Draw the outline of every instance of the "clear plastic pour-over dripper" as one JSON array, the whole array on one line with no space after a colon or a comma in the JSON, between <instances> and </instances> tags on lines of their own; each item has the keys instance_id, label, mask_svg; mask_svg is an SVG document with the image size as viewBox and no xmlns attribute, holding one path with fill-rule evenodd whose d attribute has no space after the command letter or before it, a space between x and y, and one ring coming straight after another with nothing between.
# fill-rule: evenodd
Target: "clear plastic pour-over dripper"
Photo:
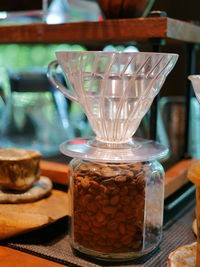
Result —
<instances>
[{"instance_id":1,"label":"clear plastic pour-over dripper","mask_svg":"<svg viewBox=\"0 0 200 267\"><path fill-rule=\"evenodd\" d=\"M100 51L96 52L56 52L57 60L53 62L49 65L48 76L53 85L64 94L67 98L80 103L97 137L87 139L66 141L61 147L61 151L69 156L83 158L89 160L97 160L115 162L122 162L144 160L149 160L162 157L166 155L167 149L161 145L151 141L137 140L133 140L132 137L137 129L143 117L151 106L153 100L160 90L167 76L174 66L179 56L175 54L155 53L129 52L105 52ZM55 77L55 70L59 63L66 78L68 89L58 82Z\"/></svg>"}]
</instances>

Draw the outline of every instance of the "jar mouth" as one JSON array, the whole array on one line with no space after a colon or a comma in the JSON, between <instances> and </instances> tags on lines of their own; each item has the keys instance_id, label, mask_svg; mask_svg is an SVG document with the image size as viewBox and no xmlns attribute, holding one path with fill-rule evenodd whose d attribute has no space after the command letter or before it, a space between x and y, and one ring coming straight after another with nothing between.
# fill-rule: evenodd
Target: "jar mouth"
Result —
<instances>
[{"instance_id":1,"label":"jar mouth","mask_svg":"<svg viewBox=\"0 0 200 267\"><path fill-rule=\"evenodd\" d=\"M133 139L132 138L128 140L125 142L110 142L102 141L97 138L95 138L93 139L88 141L88 145L91 146L98 148L107 149L135 149L140 147L141 145Z\"/></svg>"},{"instance_id":2,"label":"jar mouth","mask_svg":"<svg viewBox=\"0 0 200 267\"><path fill-rule=\"evenodd\" d=\"M97 141L101 143L112 144L117 144L115 145L120 144L124 144L132 142L132 138L130 138L120 141L110 141L102 139L96 136L95 138L96 140Z\"/></svg>"},{"instance_id":3,"label":"jar mouth","mask_svg":"<svg viewBox=\"0 0 200 267\"><path fill-rule=\"evenodd\" d=\"M166 147L161 144L151 140L147 140L139 138L134 138L128 143L122 144L110 143L106 143L100 142L93 137L89 138L84 138L65 141L64 143L60 145L60 151L64 154L73 158L78 158L90 161L106 162L115 163L141 162L161 159L167 157L169 151Z\"/></svg>"}]
</instances>

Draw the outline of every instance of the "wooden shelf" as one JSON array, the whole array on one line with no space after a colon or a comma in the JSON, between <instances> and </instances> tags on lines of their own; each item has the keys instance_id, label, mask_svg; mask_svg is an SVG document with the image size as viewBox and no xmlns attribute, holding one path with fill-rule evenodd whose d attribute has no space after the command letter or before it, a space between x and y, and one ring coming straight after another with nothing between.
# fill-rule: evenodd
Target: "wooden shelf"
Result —
<instances>
[{"instance_id":1,"label":"wooden shelf","mask_svg":"<svg viewBox=\"0 0 200 267\"><path fill-rule=\"evenodd\" d=\"M196 43L200 43L200 27L189 23L173 19L166 17L168 18L146 18L130 19L108 20L100 22L77 22L53 25L41 24L18 25L10 26L0 26L0 43L60 43L81 44L91 46L98 44L103 45L110 43L130 43L134 41L145 41L151 38L165 38L169 40Z\"/></svg>"}]
</instances>

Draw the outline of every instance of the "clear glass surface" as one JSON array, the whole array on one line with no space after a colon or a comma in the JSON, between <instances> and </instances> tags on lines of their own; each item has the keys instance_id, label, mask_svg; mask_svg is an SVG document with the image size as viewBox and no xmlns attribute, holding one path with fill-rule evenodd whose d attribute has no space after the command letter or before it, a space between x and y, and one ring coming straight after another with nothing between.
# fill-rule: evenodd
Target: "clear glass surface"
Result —
<instances>
[{"instance_id":1,"label":"clear glass surface","mask_svg":"<svg viewBox=\"0 0 200 267\"><path fill-rule=\"evenodd\" d=\"M5 133L9 123L11 119L11 113L12 109L11 107L12 103L12 99L10 83L9 77L8 73L6 69L2 67L0 67L0 140Z\"/></svg>"},{"instance_id":2,"label":"clear glass surface","mask_svg":"<svg viewBox=\"0 0 200 267\"><path fill-rule=\"evenodd\" d=\"M141 256L153 250L161 242L163 216L164 178L164 172L162 166L157 161L141 162L124 164L98 163L74 159L71 163L72 170L71 174L69 191L70 195L70 203L71 211L70 240L73 248L96 258L112 261L113 260L126 260Z\"/></svg>"}]
</instances>

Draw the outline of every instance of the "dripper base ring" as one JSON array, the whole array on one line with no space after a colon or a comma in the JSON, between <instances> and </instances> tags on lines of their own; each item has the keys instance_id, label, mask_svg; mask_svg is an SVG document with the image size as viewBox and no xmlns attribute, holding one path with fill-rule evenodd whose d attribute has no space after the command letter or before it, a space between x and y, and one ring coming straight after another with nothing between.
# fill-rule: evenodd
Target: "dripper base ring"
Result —
<instances>
[{"instance_id":1,"label":"dripper base ring","mask_svg":"<svg viewBox=\"0 0 200 267\"><path fill-rule=\"evenodd\" d=\"M135 142L132 138L130 139L126 142L107 142L101 141L95 137L88 141L88 145L89 145L96 148L109 149L113 150L114 149L127 149L140 148L138 147L142 145L137 142Z\"/></svg>"},{"instance_id":2,"label":"dripper base ring","mask_svg":"<svg viewBox=\"0 0 200 267\"><path fill-rule=\"evenodd\" d=\"M102 143L96 140L94 136L90 138L85 138L69 140L60 145L60 151L67 156L74 157L90 161L105 162L115 163L140 162L148 161L152 160L156 160L167 157L168 152L168 148L167 148L161 144L151 140L147 140L139 138L134 138L131 142L124 144L112 144Z\"/></svg>"},{"instance_id":3,"label":"dripper base ring","mask_svg":"<svg viewBox=\"0 0 200 267\"><path fill-rule=\"evenodd\" d=\"M129 143L133 141L133 139L131 138L121 141L109 141L103 140L99 138L96 136L95 139L97 142L108 144L124 144Z\"/></svg>"}]
</instances>

